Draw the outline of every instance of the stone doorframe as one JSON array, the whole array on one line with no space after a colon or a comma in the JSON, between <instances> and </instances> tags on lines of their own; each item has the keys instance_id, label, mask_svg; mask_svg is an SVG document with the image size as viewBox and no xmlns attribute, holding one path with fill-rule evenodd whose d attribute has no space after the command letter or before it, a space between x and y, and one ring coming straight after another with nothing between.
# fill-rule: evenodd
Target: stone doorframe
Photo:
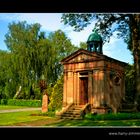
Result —
<instances>
[{"instance_id":1,"label":"stone doorframe","mask_svg":"<svg viewBox=\"0 0 140 140\"><path fill-rule=\"evenodd\" d=\"M80 77L88 77L88 102L89 104L93 104L93 71L78 71L75 73L75 77L76 77L74 81L76 81L74 83L76 84L75 93L74 91L75 95L75 100L74 100L77 106L78 104L79 106L80 100L79 101L80 97ZM81 73L88 73L84 75L85 74L81 75Z\"/></svg>"}]
</instances>

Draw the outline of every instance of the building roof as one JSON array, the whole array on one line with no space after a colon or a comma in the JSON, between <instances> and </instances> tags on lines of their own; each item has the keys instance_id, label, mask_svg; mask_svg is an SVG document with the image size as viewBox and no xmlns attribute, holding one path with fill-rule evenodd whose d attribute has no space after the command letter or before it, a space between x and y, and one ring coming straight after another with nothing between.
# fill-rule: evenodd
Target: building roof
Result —
<instances>
[{"instance_id":1,"label":"building roof","mask_svg":"<svg viewBox=\"0 0 140 140\"><path fill-rule=\"evenodd\" d=\"M126 63L115 59L102 54L101 54L94 52L90 52L84 49L80 49L76 51L70 55L61 60L61 64L74 63L84 62L88 61L99 61L103 60L112 62L119 63L121 65L127 66L129 64ZM88 56L90 56L90 60L89 59L87 60L82 60L78 61L80 60L77 61L77 60L74 62L69 60L73 60L72 59L77 57L78 55L83 54L84 54Z\"/></svg>"}]
</instances>

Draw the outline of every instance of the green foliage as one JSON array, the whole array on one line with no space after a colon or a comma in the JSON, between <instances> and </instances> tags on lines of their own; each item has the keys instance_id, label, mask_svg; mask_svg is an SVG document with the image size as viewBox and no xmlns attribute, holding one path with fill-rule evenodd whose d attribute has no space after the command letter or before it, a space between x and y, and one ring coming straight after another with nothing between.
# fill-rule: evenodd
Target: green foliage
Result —
<instances>
[{"instance_id":1,"label":"green foliage","mask_svg":"<svg viewBox=\"0 0 140 140\"><path fill-rule=\"evenodd\" d=\"M42 98L42 93L40 92L40 88L35 88L34 91L35 99L38 100L36 99L41 100Z\"/></svg>"},{"instance_id":2,"label":"green foliage","mask_svg":"<svg viewBox=\"0 0 140 140\"><path fill-rule=\"evenodd\" d=\"M8 103L7 99L1 99L0 102L1 105L7 105L7 101Z\"/></svg>"},{"instance_id":3,"label":"green foliage","mask_svg":"<svg viewBox=\"0 0 140 140\"><path fill-rule=\"evenodd\" d=\"M89 13L81 14L73 14L65 13L67 14L63 14L61 18L63 23L66 25L69 25L73 27L75 31L80 31L82 30L94 21L96 20L95 27L100 33L101 34L102 34L104 42L105 41L109 41L111 36L113 35L113 32L117 31L118 37L123 37L125 41L125 42L129 42L127 41L130 40L130 26L129 19L130 19L132 15L130 14L115 14L117 13L109 14L97 14L93 13L87 14Z\"/></svg>"},{"instance_id":4,"label":"green foliage","mask_svg":"<svg viewBox=\"0 0 140 140\"><path fill-rule=\"evenodd\" d=\"M63 74L57 81L55 85L52 87L52 91L50 96L49 99L50 97L49 110L54 111L60 109L62 107L63 93Z\"/></svg>"},{"instance_id":5,"label":"green foliage","mask_svg":"<svg viewBox=\"0 0 140 140\"><path fill-rule=\"evenodd\" d=\"M8 25L9 30L5 36L5 42L9 51L0 51L0 99L13 99L11 98L18 99L42 99L42 94L40 91L39 83L43 75L48 86L49 84L54 85L60 76L63 71L62 65L59 63L62 59L73 52L78 48L72 45L70 39L68 39L64 32L60 30L50 33L48 37L45 36L45 32L40 31L41 25L37 23L33 24L29 24L25 21L21 22L13 22Z\"/></svg>"},{"instance_id":6,"label":"green foliage","mask_svg":"<svg viewBox=\"0 0 140 140\"><path fill-rule=\"evenodd\" d=\"M80 42L80 48L85 49L87 49L87 43L84 42Z\"/></svg>"},{"instance_id":7,"label":"green foliage","mask_svg":"<svg viewBox=\"0 0 140 140\"><path fill-rule=\"evenodd\" d=\"M126 101L130 102L134 102L135 92L135 80L134 75L135 71L133 66L129 65L128 65L125 72L125 90L126 96L125 94Z\"/></svg>"},{"instance_id":8,"label":"green foliage","mask_svg":"<svg viewBox=\"0 0 140 140\"><path fill-rule=\"evenodd\" d=\"M61 21L65 23L63 24L67 24L73 27L74 29L74 31L79 31L83 30L83 28L90 24L90 19L91 21L94 17L95 19L96 14L63 14L61 19L63 20Z\"/></svg>"},{"instance_id":9,"label":"green foliage","mask_svg":"<svg viewBox=\"0 0 140 140\"><path fill-rule=\"evenodd\" d=\"M70 39L67 38L65 34L60 30L58 30L56 31L52 33L51 32L48 38L50 42L51 45L50 52L49 52L51 57L48 62L48 67L49 71L48 72L48 80L46 80L50 83L55 83L61 74L62 74L63 70L62 66L60 62L63 58L69 55L76 50L77 50L77 46L76 48L75 46L71 44Z\"/></svg>"},{"instance_id":10,"label":"green foliage","mask_svg":"<svg viewBox=\"0 0 140 140\"><path fill-rule=\"evenodd\" d=\"M13 96L16 90L15 88L17 87L14 85L17 85L16 81L13 81L13 77L17 74L13 72L12 58L12 54L6 51L0 51L0 99L2 99L9 98Z\"/></svg>"},{"instance_id":11,"label":"green foliage","mask_svg":"<svg viewBox=\"0 0 140 140\"><path fill-rule=\"evenodd\" d=\"M39 113L39 116L44 116L55 117L55 111L49 111L45 113Z\"/></svg>"},{"instance_id":12,"label":"green foliage","mask_svg":"<svg viewBox=\"0 0 140 140\"><path fill-rule=\"evenodd\" d=\"M86 114L85 117L85 119L92 120L127 120L136 119L140 119L140 113L123 113L111 114L113 113L107 114L99 114L95 115L90 113L91 114Z\"/></svg>"},{"instance_id":13,"label":"green foliage","mask_svg":"<svg viewBox=\"0 0 140 140\"><path fill-rule=\"evenodd\" d=\"M42 105L42 101L40 100L30 100L16 99L10 99L7 101L7 105L19 106L23 106L34 107L41 107Z\"/></svg>"}]
</instances>

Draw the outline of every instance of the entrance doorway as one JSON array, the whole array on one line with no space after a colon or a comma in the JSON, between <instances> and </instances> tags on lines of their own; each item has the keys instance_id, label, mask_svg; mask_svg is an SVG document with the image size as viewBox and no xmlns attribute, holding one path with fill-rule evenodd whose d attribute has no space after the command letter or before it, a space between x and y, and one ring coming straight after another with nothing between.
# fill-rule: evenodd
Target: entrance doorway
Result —
<instances>
[{"instance_id":1,"label":"entrance doorway","mask_svg":"<svg viewBox=\"0 0 140 140\"><path fill-rule=\"evenodd\" d=\"M87 76L85 77L80 77L80 96L79 94L80 101L80 105L86 105L84 104L88 103L88 77Z\"/></svg>"}]
</instances>

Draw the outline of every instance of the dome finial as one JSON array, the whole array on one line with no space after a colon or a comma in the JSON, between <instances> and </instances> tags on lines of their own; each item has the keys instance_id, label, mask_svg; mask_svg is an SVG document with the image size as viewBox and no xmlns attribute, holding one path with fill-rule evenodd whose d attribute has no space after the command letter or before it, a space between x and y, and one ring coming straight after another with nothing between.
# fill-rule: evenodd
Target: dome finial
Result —
<instances>
[{"instance_id":1,"label":"dome finial","mask_svg":"<svg viewBox=\"0 0 140 140\"><path fill-rule=\"evenodd\" d=\"M94 26L94 29L92 30L95 34L96 31L97 34L97 30Z\"/></svg>"}]
</instances>

